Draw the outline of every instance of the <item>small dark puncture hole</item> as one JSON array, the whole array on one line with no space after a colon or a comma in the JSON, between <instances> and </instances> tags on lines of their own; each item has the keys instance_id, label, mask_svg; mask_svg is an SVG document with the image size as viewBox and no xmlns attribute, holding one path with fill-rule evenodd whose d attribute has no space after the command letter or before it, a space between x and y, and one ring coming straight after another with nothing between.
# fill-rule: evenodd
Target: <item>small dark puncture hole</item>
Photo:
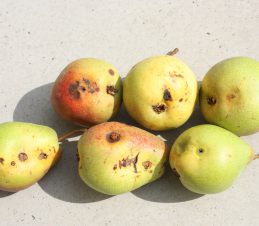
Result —
<instances>
[{"instance_id":1,"label":"small dark puncture hole","mask_svg":"<svg viewBox=\"0 0 259 226\"><path fill-rule=\"evenodd\" d=\"M120 134L119 134L115 132L112 132L106 135L106 137L107 141L111 143L112 143L116 142L120 140Z\"/></svg>"},{"instance_id":2,"label":"small dark puncture hole","mask_svg":"<svg viewBox=\"0 0 259 226\"><path fill-rule=\"evenodd\" d=\"M207 97L207 103L210 105L215 105L216 103L216 98L214 97Z\"/></svg>"},{"instance_id":3,"label":"small dark puncture hole","mask_svg":"<svg viewBox=\"0 0 259 226\"><path fill-rule=\"evenodd\" d=\"M113 96L115 96L118 92L118 90L114 87L116 86L114 86L110 85L112 86L107 86L106 89L107 94L109 94Z\"/></svg>"},{"instance_id":4,"label":"small dark puncture hole","mask_svg":"<svg viewBox=\"0 0 259 226\"><path fill-rule=\"evenodd\" d=\"M172 101L172 97L171 94L168 89L166 89L164 90L163 99L166 101Z\"/></svg>"},{"instance_id":5,"label":"small dark puncture hole","mask_svg":"<svg viewBox=\"0 0 259 226\"><path fill-rule=\"evenodd\" d=\"M48 155L47 154L42 152L41 154L40 152L39 158L40 160L45 159L47 159Z\"/></svg>"},{"instance_id":6,"label":"small dark puncture hole","mask_svg":"<svg viewBox=\"0 0 259 226\"><path fill-rule=\"evenodd\" d=\"M154 111L158 114L162 113L163 112L167 109L167 106L164 104L156 104L158 105L153 105L152 107Z\"/></svg>"},{"instance_id":7,"label":"small dark puncture hole","mask_svg":"<svg viewBox=\"0 0 259 226\"><path fill-rule=\"evenodd\" d=\"M199 148L198 152L199 154L203 154L204 152L205 151L201 148Z\"/></svg>"}]
</instances>

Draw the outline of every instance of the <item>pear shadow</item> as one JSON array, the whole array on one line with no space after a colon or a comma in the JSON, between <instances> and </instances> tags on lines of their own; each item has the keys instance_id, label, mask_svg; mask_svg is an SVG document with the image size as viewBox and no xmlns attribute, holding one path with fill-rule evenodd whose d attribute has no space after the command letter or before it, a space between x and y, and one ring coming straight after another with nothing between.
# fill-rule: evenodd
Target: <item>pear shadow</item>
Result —
<instances>
[{"instance_id":1,"label":"pear shadow","mask_svg":"<svg viewBox=\"0 0 259 226\"><path fill-rule=\"evenodd\" d=\"M0 198L3 198L11 195L15 193L13 192L1 191L0 189Z\"/></svg>"},{"instance_id":2,"label":"pear shadow","mask_svg":"<svg viewBox=\"0 0 259 226\"><path fill-rule=\"evenodd\" d=\"M63 151L61 158L58 162L53 169L50 170L44 178L40 181L38 183L43 190L51 196L64 201L74 203L87 203L96 202L107 199L113 197L111 196L105 195L101 193L97 192L89 187L83 182L79 176L78 171L78 162L76 154L77 146L77 142L73 141L64 141L61 146Z\"/></svg>"},{"instance_id":3,"label":"pear shadow","mask_svg":"<svg viewBox=\"0 0 259 226\"><path fill-rule=\"evenodd\" d=\"M132 191L132 194L142 199L153 202L168 203L173 203L184 202L199 198L203 196L203 195L195 193L192 192L186 189L181 183L179 179L172 171L169 165L166 168L165 174L159 179L140 188L136 190Z\"/></svg>"},{"instance_id":4,"label":"pear shadow","mask_svg":"<svg viewBox=\"0 0 259 226\"><path fill-rule=\"evenodd\" d=\"M72 142L64 141L61 147L63 151L60 159L58 162L38 183L44 191L53 197L65 201L75 203L84 203L101 201L110 197L96 192L84 184L79 177L77 169L76 149L77 151L76 142ZM52 87L54 83L49 83L34 89L27 93L21 98L16 107L13 114L13 120L16 121L27 122L49 126L55 130L58 134L60 136L79 127L62 119L56 114L51 105L50 98Z\"/></svg>"}]
</instances>

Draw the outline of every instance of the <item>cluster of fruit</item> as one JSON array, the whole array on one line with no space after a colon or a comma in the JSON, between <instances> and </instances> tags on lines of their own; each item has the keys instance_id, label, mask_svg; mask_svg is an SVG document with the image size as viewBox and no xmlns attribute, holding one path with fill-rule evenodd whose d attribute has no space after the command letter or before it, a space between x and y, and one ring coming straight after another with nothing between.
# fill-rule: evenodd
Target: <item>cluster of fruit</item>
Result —
<instances>
[{"instance_id":1,"label":"cluster of fruit","mask_svg":"<svg viewBox=\"0 0 259 226\"><path fill-rule=\"evenodd\" d=\"M225 60L212 67L206 75L199 90L197 80L191 69L175 56L177 49L165 55L152 57L144 60L134 66L125 78L122 92L122 82L118 72L112 65L101 60L89 58L74 61L65 68L57 79L52 90L51 101L54 109L62 117L75 123L92 128L73 131L59 138L54 130L45 126L19 122L9 122L0 124L0 189L14 192L25 188L40 180L57 161L61 153L59 143L76 132L84 131L78 143L79 171L80 177L87 185L100 192L111 195L121 194L138 188L157 179L163 175L168 157L171 167L178 175L183 185L188 189L196 193L207 194L220 192L232 185L234 181L249 162L259 157L248 144L237 136L251 134L259 131L259 63L255 60L243 57L237 57ZM147 131L131 126L117 122L106 122L119 111L122 98L126 109L130 116L147 129L159 131L178 128L186 122L192 114L199 96L201 113L210 124L196 126L185 131L177 138L170 151L163 140Z\"/></svg>"}]
</instances>

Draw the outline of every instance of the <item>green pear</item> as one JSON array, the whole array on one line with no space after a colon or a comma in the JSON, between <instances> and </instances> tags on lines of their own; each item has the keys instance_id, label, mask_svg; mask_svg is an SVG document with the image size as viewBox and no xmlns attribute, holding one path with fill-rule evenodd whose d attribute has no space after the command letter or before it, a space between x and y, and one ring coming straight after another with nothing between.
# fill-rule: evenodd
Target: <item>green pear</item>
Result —
<instances>
[{"instance_id":1,"label":"green pear","mask_svg":"<svg viewBox=\"0 0 259 226\"><path fill-rule=\"evenodd\" d=\"M200 101L201 111L204 117L208 122L225 128L238 135L247 135L259 131L259 66L259 62L253 59L245 57L234 57L220 62L210 69L205 76L202 82L200 96Z\"/></svg>"},{"instance_id":2,"label":"green pear","mask_svg":"<svg viewBox=\"0 0 259 226\"><path fill-rule=\"evenodd\" d=\"M117 122L108 122L89 128L81 137L78 143L79 165L79 174L82 180L90 187L102 193L110 195L116 195L134 190L161 177L164 172L164 164L168 155L168 151L164 142L158 137L152 134L138 128Z\"/></svg>"},{"instance_id":3,"label":"green pear","mask_svg":"<svg viewBox=\"0 0 259 226\"><path fill-rule=\"evenodd\" d=\"M28 187L41 179L48 171L58 158L60 154L58 139L55 131L48 127L29 123L17 122L8 122L0 124L0 190L15 192Z\"/></svg>"},{"instance_id":4,"label":"green pear","mask_svg":"<svg viewBox=\"0 0 259 226\"><path fill-rule=\"evenodd\" d=\"M170 165L180 176L180 180L186 188L194 192L202 194L208 194L221 192L230 187L248 164L254 159L258 157L248 144L247 144L236 135L220 127L213 125L206 124L193 127L182 133L177 139L173 145L170 154Z\"/></svg>"},{"instance_id":5,"label":"green pear","mask_svg":"<svg viewBox=\"0 0 259 226\"><path fill-rule=\"evenodd\" d=\"M188 66L174 55L163 55L159 56L155 56L144 60L135 65L130 71L126 77L123 87L123 99L125 107L130 116L146 128L159 131L172 129L181 126L188 120L192 113L196 104L198 89L198 84L195 76Z\"/></svg>"}]
</instances>

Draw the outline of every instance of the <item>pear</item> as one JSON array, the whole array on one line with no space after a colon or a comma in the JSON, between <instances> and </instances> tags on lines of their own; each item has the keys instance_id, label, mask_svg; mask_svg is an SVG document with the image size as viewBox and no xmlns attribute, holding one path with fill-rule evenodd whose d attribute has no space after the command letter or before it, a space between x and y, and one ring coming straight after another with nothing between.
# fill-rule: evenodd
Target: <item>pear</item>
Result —
<instances>
[{"instance_id":1,"label":"pear","mask_svg":"<svg viewBox=\"0 0 259 226\"><path fill-rule=\"evenodd\" d=\"M29 123L17 122L8 122L0 124L0 190L15 192L28 187L40 180L54 164L60 155L60 152L58 140L56 132L52 129L48 127Z\"/></svg>"},{"instance_id":2,"label":"pear","mask_svg":"<svg viewBox=\"0 0 259 226\"><path fill-rule=\"evenodd\" d=\"M110 64L102 60L91 58L83 58L75 61L68 65L61 73L57 79L53 87L51 98L52 105L56 112L63 118L78 124L86 126L97 124L104 122L108 120L117 113L121 103L122 95L122 86L121 79L117 70Z\"/></svg>"},{"instance_id":3,"label":"pear","mask_svg":"<svg viewBox=\"0 0 259 226\"><path fill-rule=\"evenodd\" d=\"M222 61L212 67L205 76L202 82L200 96L200 101L201 111L204 117L209 123L217 125L229 130L238 135L248 135L259 131L259 66L259 62L253 59L246 57L234 57Z\"/></svg>"},{"instance_id":4,"label":"pear","mask_svg":"<svg viewBox=\"0 0 259 226\"><path fill-rule=\"evenodd\" d=\"M168 151L164 142L158 137L141 129L117 122L106 122L92 127L82 135L78 143L79 165L79 174L82 180L90 187L102 193L110 195L115 195L131 191L138 188L159 178L164 174L164 164L168 155Z\"/></svg>"},{"instance_id":5,"label":"pear","mask_svg":"<svg viewBox=\"0 0 259 226\"><path fill-rule=\"evenodd\" d=\"M198 88L198 84L195 76L188 66L174 55L175 51L174 50L172 55L167 55L155 56L144 60L135 65L126 76L123 88L123 99L125 107L130 116L143 126L149 129L159 131L172 129L181 126L188 120L192 113L196 104Z\"/></svg>"},{"instance_id":6,"label":"pear","mask_svg":"<svg viewBox=\"0 0 259 226\"><path fill-rule=\"evenodd\" d=\"M194 192L202 194L209 194L221 192L230 187L249 163L254 159L259 157L257 156L248 144L247 144L237 136L229 131L214 125L205 124L193 127L182 133L176 140L171 149L170 156L169 158L171 167L173 169L180 175L180 180L186 188Z\"/></svg>"}]
</instances>

